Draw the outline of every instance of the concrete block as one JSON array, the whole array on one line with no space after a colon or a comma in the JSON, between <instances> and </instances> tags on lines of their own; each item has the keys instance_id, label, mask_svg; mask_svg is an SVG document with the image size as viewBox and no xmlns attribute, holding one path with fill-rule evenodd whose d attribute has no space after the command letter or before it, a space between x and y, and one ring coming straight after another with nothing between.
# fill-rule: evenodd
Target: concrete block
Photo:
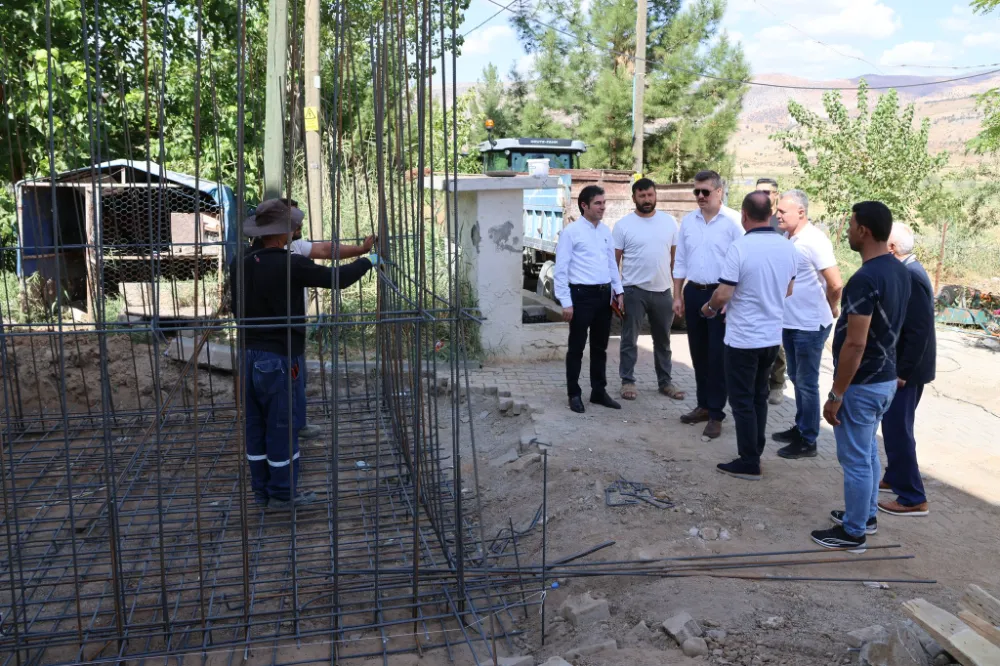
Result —
<instances>
[{"instance_id":1,"label":"concrete block","mask_svg":"<svg viewBox=\"0 0 1000 666\"><path fill-rule=\"evenodd\" d=\"M682 650L685 655L689 657L696 657L708 655L709 652L707 643L703 638L697 637L686 639L682 645Z\"/></svg>"},{"instance_id":2,"label":"concrete block","mask_svg":"<svg viewBox=\"0 0 1000 666\"><path fill-rule=\"evenodd\" d=\"M511 411L512 416L520 416L526 406L525 403L519 402L515 402Z\"/></svg>"},{"instance_id":3,"label":"concrete block","mask_svg":"<svg viewBox=\"0 0 1000 666\"><path fill-rule=\"evenodd\" d=\"M931 666L932 659L923 648L916 634L900 623L890 629L887 637L869 642L862 646L858 662L860 666Z\"/></svg>"},{"instance_id":4,"label":"concrete block","mask_svg":"<svg viewBox=\"0 0 1000 666\"><path fill-rule=\"evenodd\" d=\"M650 642L653 638L653 634L647 625L645 621L641 621L624 637L624 645L628 647L635 647Z\"/></svg>"},{"instance_id":5,"label":"concrete block","mask_svg":"<svg viewBox=\"0 0 1000 666\"><path fill-rule=\"evenodd\" d=\"M518 453L516 448L512 448L490 461L491 466L497 467L514 462L518 460Z\"/></svg>"},{"instance_id":6,"label":"concrete block","mask_svg":"<svg viewBox=\"0 0 1000 666\"><path fill-rule=\"evenodd\" d=\"M582 594L570 596L560 607L559 614L576 628L611 618L607 600L592 598L589 591Z\"/></svg>"},{"instance_id":7,"label":"concrete block","mask_svg":"<svg viewBox=\"0 0 1000 666\"><path fill-rule=\"evenodd\" d=\"M848 645L853 648L860 648L864 645L870 642L877 641L885 642L888 638L888 632L880 625L874 625L872 626L848 632L845 636Z\"/></svg>"},{"instance_id":8,"label":"concrete block","mask_svg":"<svg viewBox=\"0 0 1000 666\"><path fill-rule=\"evenodd\" d=\"M565 660L561 657L557 656L553 656L539 666L574 666Z\"/></svg>"},{"instance_id":9,"label":"concrete block","mask_svg":"<svg viewBox=\"0 0 1000 666\"><path fill-rule=\"evenodd\" d=\"M532 465L540 463L542 459L541 453L532 453L522 456L509 464L510 468L516 471L523 471Z\"/></svg>"},{"instance_id":10,"label":"concrete block","mask_svg":"<svg viewBox=\"0 0 1000 666\"><path fill-rule=\"evenodd\" d=\"M601 652L617 650L617 644L615 640L609 640L601 642L577 647L567 651L564 656L569 659L574 660Z\"/></svg>"},{"instance_id":11,"label":"concrete block","mask_svg":"<svg viewBox=\"0 0 1000 666\"><path fill-rule=\"evenodd\" d=\"M530 655L526 655L524 656L502 657L498 658L498 666L534 666L534 658Z\"/></svg>"},{"instance_id":12,"label":"concrete block","mask_svg":"<svg viewBox=\"0 0 1000 666\"><path fill-rule=\"evenodd\" d=\"M674 616L663 622L662 627L666 633L672 637L681 647L688 638L703 637L703 631L699 624L694 620L690 614L685 611Z\"/></svg>"},{"instance_id":13,"label":"concrete block","mask_svg":"<svg viewBox=\"0 0 1000 666\"><path fill-rule=\"evenodd\" d=\"M500 401L499 404L499 408L501 412L506 412L512 409L514 405L514 401L508 398Z\"/></svg>"},{"instance_id":14,"label":"concrete block","mask_svg":"<svg viewBox=\"0 0 1000 666\"><path fill-rule=\"evenodd\" d=\"M899 625L917 638L924 650L932 660L945 652L944 648L926 631L914 622L910 620L903 620Z\"/></svg>"}]
</instances>

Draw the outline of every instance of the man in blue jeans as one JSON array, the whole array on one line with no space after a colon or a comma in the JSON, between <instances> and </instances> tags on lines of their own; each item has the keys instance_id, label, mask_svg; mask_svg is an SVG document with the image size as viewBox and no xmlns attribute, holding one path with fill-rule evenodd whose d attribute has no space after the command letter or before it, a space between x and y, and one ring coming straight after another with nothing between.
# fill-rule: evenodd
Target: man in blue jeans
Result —
<instances>
[{"instance_id":1,"label":"man in blue jeans","mask_svg":"<svg viewBox=\"0 0 1000 666\"><path fill-rule=\"evenodd\" d=\"M298 432L301 421L299 393L305 389L302 380L306 334L304 288L345 288L357 282L378 260L376 255L334 268L319 265L287 250L293 235L301 226L304 215L300 210L276 199L263 202L243 225L244 234L259 240L240 265L232 266L233 310L240 328L245 350L241 366L241 383L245 400L245 435L252 490L259 506L271 509L286 509L316 502L314 493L297 491L299 468Z\"/></svg>"},{"instance_id":2,"label":"man in blue jeans","mask_svg":"<svg viewBox=\"0 0 1000 666\"><path fill-rule=\"evenodd\" d=\"M834 428L838 458L844 473L845 510L834 510L830 515L835 525L832 529L812 531L812 539L823 547L861 553L866 550L866 535L877 532L877 499L881 470L877 437L878 427L896 392L896 348L911 292L911 281L907 269L889 252L887 243L892 227L892 213L882 202L868 201L854 205L848 233L850 247L862 255L863 264L847 283L842 298L842 312L835 328L833 344L834 382L823 409L823 416Z\"/></svg>"},{"instance_id":3,"label":"man in blue jeans","mask_svg":"<svg viewBox=\"0 0 1000 666\"><path fill-rule=\"evenodd\" d=\"M916 517L928 515L928 504L917 461L914 428L915 412L926 384L934 380L936 372L936 348L934 294L929 275L913 254L914 240L912 231L904 224L894 223L889 242L889 250L907 269L911 278L911 295L896 351L897 357L897 389L896 394L882 422L882 431L887 460L887 466L879 488L881 492L894 493L897 499L883 499L878 502L879 510L890 515Z\"/></svg>"},{"instance_id":4,"label":"man in blue jeans","mask_svg":"<svg viewBox=\"0 0 1000 666\"><path fill-rule=\"evenodd\" d=\"M794 386L796 408L795 421L791 429L772 434L773 441L788 444L776 452L781 458L792 459L814 457L818 454L816 445L820 423L819 369L823 350L834 320L839 313L839 303L843 287L832 244L828 237L808 220L808 196L800 190L792 190L779 197L777 208L780 230L784 232L795 247L797 259L796 288L785 304L782 340L786 355L787 373Z\"/></svg>"}]
</instances>

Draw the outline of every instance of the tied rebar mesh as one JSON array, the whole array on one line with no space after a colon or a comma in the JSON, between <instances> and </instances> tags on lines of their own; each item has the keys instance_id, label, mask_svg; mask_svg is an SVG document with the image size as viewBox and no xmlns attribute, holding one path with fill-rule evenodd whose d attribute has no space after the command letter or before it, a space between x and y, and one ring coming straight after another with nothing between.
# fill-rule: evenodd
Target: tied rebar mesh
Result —
<instances>
[{"instance_id":1,"label":"tied rebar mesh","mask_svg":"<svg viewBox=\"0 0 1000 666\"><path fill-rule=\"evenodd\" d=\"M57 174L52 72L49 65L47 171L18 184L18 244L0 251L23 262L15 280L5 274L0 311L2 517L0 528L0 666L161 660L167 655L234 662L247 655L275 664L330 662L443 647L456 662L488 664L528 616L522 609L541 600L536 578L519 576L519 533L487 543L479 503L465 359L477 322L463 307L457 252L457 194L426 191L420 174L433 164L451 180L458 160L454 103L433 105L432 76L454 75L455 2L385 3L371 25L354 24L344 4L331 4L333 81L324 83L324 211L311 214L307 236L356 244L373 232L385 264L348 290L335 283L308 294L308 420L322 435L301 444L299 488L316 492L321 500L308 508L276 510L256 506L249 488L241 370L247 329L259 323L234 320L227 285L241 280L246 246L228 243L226 207L199 187L208 182L231 187L240 221L251 198L246 169L262 157L245 143L246 128L261 124L260 73L251 60L244 3L231 52L236 55L236 152L228 163L221 156L219 104L211 50L201 44L202 11L181 32L196 42L193 183L154 177L166 163L167 33L174 18L166 6L142 4L144 68L128 79L142 82L144 136L127 134L127 155L105 154L114 109L102 97L122 81L101 83L101 5L82 6L92 160L80 170ZM302 153L294 123L286 117L287 192L304 201L291 158ZM203 143L214 153L212 174L202 173ZM148 19L161 11L162 47ZM202 117L211 117L214 137L202 136ZM293 63L290 89L298 90L300 63ZM127 167L106 167L108 158L127 158ZM51 53L50 14L46 13L47 48Z\"/></svg>"}]
</instances>

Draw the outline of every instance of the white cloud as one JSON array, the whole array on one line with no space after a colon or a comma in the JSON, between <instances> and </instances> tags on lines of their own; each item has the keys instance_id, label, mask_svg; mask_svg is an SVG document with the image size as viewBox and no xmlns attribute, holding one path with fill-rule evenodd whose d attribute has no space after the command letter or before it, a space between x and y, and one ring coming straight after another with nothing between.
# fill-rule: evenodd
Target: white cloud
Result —
<instances>
[{"instance_id":1,"label":"white cloud","mask_svg":"<svg viewBox=\"0 0 1000 666\"><path fill-rule=\"evenodd\" d=\"M955 55L953 47L949 44L941 42L911 41L898 44L885 51L880 58L879 63L885 66L916 65L924 65L932 63L943 65L948 64Z\"/></svg>"},{"instance_id":2,"label":"white cloud","mask_svg":"<svg viewBox=\"0 0 1000 666\"><path fill-rule=\"evenodd\" d=\"M536 59L536 54L533 53L524 55L518 58L515 64L515 68L521 76L527 76L532 72Z\"/></svg>"},{"instance_id":3,"label":"white cloud","mask_svg":"<svg viewBox=\"0 0 1000 666\"><path fill-rule=\"evenodd\" d=\"M794 68L791 72L798 76L820 79L834 78L834 68L848 59L864 59L864 53L859 49L846 43L829 43L825 45L805 38L793 30L784 26L771 26L758 32L750 42L743 41L744 51L753 64L754 73L790 72L789 64L794 62ZM775 44L782 44L781 48L775 48Z\"/></svg>"},{"instance_id":4,"label":"white cloud","mask_svg":"<svg viewBox=\"0 0 1000 666\"><path fill-rule=\"evenodd\" d=\"M488 55L492 53L503 52L517 45L517 38L512 28L505 24L488 26L472 33L466 37L462 48L462 55Z\"/></svg>"},{"instance_id":5,"label":"white cloud","mask_svg":"<svg viewBox=\"0 0 1000 666\"><path fill-rule=\"evenodd\" d=\"M962 46L969 48L979 48L986 47L997 48L1000 44L1000 33L996 32L983 32L966 35L962 41Z\"/></svg>"},{"instance_id":6,"label":"white cloud","mask_svg":"<svg viewBox=\"0 0 1000 666\"><path fill-rule=\"evenodd\" d=\"M952 7L951 14L940 21L941 27L947 30L955 32L972 32L976 30L976 25L974 21L974 14L968 5L956 5Z\"/></svg>"},{"instance_id":7,"label":"white cloud","mask_svg":"<svg viewBox=\"0 0 1000 666\"><path fill-rule=\"evenodd\" d=\"M827 0L819 2L815 0L730 0L727 11L727 18L744 18L745 13L760 17L766 17L769 22L790 24L810 36L818 38L849 38L853 37L884 38L893 35L903 24L894 10L880 0Z\"/></svg>"}]
</instances>

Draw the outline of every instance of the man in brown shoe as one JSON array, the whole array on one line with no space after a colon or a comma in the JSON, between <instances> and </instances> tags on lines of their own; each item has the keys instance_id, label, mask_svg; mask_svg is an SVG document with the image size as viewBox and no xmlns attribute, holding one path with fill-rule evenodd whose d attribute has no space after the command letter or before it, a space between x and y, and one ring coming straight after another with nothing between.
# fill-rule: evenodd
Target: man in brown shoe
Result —
<instances>
[{"instance_id":1,"label":"man in brown shoe","mask_svg":"<svg viewBox=\"0 0 1000 666\"><path fill-rule=\"evenodd\" d=\"M896 348L897 370L897 390L891 404L882 421L882 433L888 463L878 490L897 494L897 499L883 499L878 502L878 509L885 513L901 516L927 516L928 506L917 461L913 426L917 407L925 385L935 379L936 365L936 350L934 298L930 278L913 253L914 237L909 227L894 222L888 243L889 250L908 270L911 280L911 295Z\"/></svg>"},{"instance_id":2,"label":"man in brown shoe","mask_svg":"<svg viewBox=\"0 0 1000 666\"><path fill-rule=\"evenodd\" d=\"M673 272L674 314L686 319L688 340L696 382L697 407L680 418L684 424L707 423L703 436L713 439L719 437L727 398L724 365L726 324L724 313L710 319L703 317L701 311L719 286L719 278L726 255L733 242L743 236L740 214L722 204L723 184L721 176L715 170L696 173L694 193L699 207L682 218L678 239Z\"/></svg>"}]
</instances>

